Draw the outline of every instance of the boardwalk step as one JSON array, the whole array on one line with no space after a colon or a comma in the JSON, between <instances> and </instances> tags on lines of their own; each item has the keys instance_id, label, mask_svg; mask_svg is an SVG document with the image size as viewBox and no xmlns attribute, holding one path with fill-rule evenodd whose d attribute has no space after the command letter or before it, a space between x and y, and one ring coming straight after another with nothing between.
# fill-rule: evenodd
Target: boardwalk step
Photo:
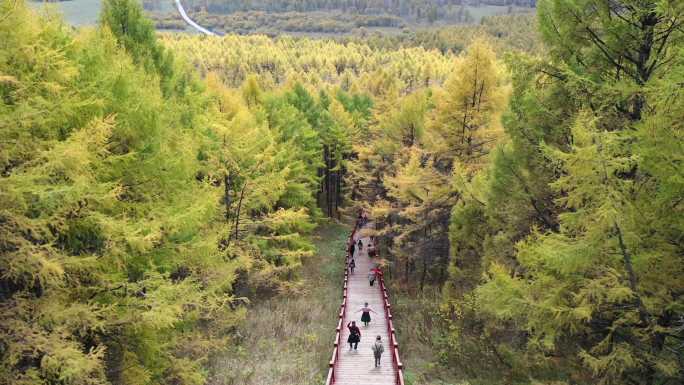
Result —
<instances>
[{"instance_id":1,"label":"boardwalk step","mask_svg":"<svg viewBox=\"0 0 684 385\"><path fill-rule=\"evenodd\" d=\"M340 339L340 351L336 365L334 385L376 385L395 384L397 374L393 365L384 307L384 298L378 281L374 286L370 286L368 280L368 272L375 267L375 262L367 255L370 238L362 237L363 248L357 248L354 256L356 265L354 274L349 275L347 283L347 304L344 316L344 324ZM346 326L349 321L356 321L361 331L362 336L357 351L349 352L347 341L349 332ZM381 359L381 368L375 368L371 346L379 334L386 350ZM358 311L367 302L376 313L371 313L371 324L367 327L360 322L361 315ZM358 241L358 237L354 241Z\"/></svg>"}]
</instances>

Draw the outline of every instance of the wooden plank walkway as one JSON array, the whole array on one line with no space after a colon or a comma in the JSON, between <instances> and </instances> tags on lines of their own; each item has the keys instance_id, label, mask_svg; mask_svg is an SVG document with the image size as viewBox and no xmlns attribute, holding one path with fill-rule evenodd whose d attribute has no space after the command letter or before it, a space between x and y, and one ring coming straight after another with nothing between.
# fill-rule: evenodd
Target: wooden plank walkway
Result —
<instances>
[{"instance_id":1,"label":"wooden plank walkway","mask_svg":"<svg viewBox=\"0 0 684 385\"><path fill-rule=\"evenodd\" d=\"M361 250L356 246L355 259L356 268L354 273L349 275L347 286L347 303L344 320L343 330L340 336L339 353L336 370L337 374L334 383L340 385L388 385L395 384L396 372L392 360L392 349L388 333L381 289L379 279L375 283L373 287L369 285L368 274L370 269L375 267L375 263L368 255L369 237L361 238L363 245ZM349 334L346 324L352 320L356 322L361 331L361 340L357 350L350 350L347 341ZM373 354L371 347L377 335L381 336L384 347L380 368L375 368ZM362 313L357 311L363 306L366 301L377 314L371 312L371 322L366 328L360 320ZM361 232L357 232L353 241L357 242Z\"/></svg>"}]
</instances>

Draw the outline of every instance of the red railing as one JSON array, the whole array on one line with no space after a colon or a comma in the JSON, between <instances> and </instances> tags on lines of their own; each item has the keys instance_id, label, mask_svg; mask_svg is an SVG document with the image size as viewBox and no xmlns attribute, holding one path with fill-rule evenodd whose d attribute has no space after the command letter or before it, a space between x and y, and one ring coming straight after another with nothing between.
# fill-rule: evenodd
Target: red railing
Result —
<instances>
[{"instance_id":1,"label":"red railing","mask_svg":"<svg viewBox=\"0 0 684 385\"><path fill-rule=\"evenodd\" d=\"M393 325L393 318L388 293L383 276L380 276L379 280L380 284L381 294L383 298L383 306L385 310L385 317L388 335L390 340L390 352L392 355L392 362L395 369L395 385L404 385L403 364L400 359L399 352L399 345L396 336L396 331ZM377 243L377 237L373 237L373 244L376 257L379 257L379 251Z\"/></svg>"},{"instance_id":2,"label":"red railing","mask_svg":"<svg viewBox=\"0 0 684 385\"><path fill-rule=\"evenodd\" d=\"M383 306L385 310L387 330L390 340L390 351L392 355L392 360L396 375L395 380L395 385L404 385L403 370L403 364L400 359L399 352L399 345L396 336L396 332L393 324L393 320L391 310L391 305L389 301L388 294L383 277L381 275L380 282L381 293L383 297Z\"/></svg>"},{"instance_id":3,"label":"red railing","mask_svg":"<svg viewBox=\"0 0 684 385\"><path fill-rule=\"evenodd\" d=\"M339 356L341 335L344 325L347 301L347 289L349 274L349 267L350 257L349 252L351 244L354 242L354 236L358 227L356 225L347 240L346 251L344 277L343 296L342 303L338 315L338 320L334 342L334 346L332 356L329 362L329 368L326 385L331 385L335 383L335 377L337 364Z\"/></svg>"},{"instance_id":4,"label":"red railing","mask_svg":"<svg viewBox=\"0 0 684 385\"><path fill-rule=\"evenodd\" d=\"M329 369L326 381L326 385L331 385L335 383L336 369L339 356L341 335L344 325L347 301L347 289L349 274L349 270L348 266L350 261L349 249L359 226L358 220L353 230L348 239L346 251L343 293L343 298L338 317L338 322L335 335L333 351L331 359L329 363ZM385 310L385 319L388 333L390 340L390 352L392 356L392 362L395 369L395 385L404 385L403 370L403 365L400 360L399 351L399 345L396 336L396 332L393 325L391 310L391 305L389 301L388 294L382 275L379 280L380 284L381 294L383 298L383 306ZM377 256L378 251L376 242L374 243Z\"/></svg>"}]
</instances>

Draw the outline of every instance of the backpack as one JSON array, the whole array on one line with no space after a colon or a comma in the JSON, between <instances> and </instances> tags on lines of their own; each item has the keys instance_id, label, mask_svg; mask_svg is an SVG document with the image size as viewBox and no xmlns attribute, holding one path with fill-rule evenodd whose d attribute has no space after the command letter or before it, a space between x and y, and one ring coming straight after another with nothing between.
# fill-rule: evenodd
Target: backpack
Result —
<instances>
[{"instance_id":1,"label":"backpack","mask_svg":"<svg viewBox=\"0 0 684 385\"><path fill-rule=\"evenodd\" d=\"M382 343L380 342L375 342L373 346L372 347L373 352L377 355L379 355L383 353L384 351L384 347Z\"/></svg>"}]
</instances>

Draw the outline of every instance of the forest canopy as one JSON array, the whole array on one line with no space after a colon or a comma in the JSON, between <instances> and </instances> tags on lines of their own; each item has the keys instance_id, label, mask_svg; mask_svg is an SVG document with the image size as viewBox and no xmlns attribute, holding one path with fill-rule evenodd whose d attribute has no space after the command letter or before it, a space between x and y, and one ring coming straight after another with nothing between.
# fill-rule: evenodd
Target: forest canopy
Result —
<instances>
[{"instance_id":1,"label":"forest canopy","mask_svg":"<svg viewBox=\"0 0 684 385\"><path fill-rule=\"evenodd\" d=\"M271 36L290 34L333 38L343 35L349 36L366 35L370 33L386 36L409 34L422 29L440 30L448 26L477 26L492 18L515 15L533 16L535 3L527 0L519 1L442 1L438 2L421 0L397 1L330 1L326 2L258 1L191 1L182 2L193 20L217 33L264 34ZM157 0L144 0L143 5L159 29L182 30L187 27L178 12L170 11ZM516 23L506 23L509 27L517 29Z\"/></svg>"},{"instance_id":2,"label":"forest canopy","mask_svg":"<svg viewBox=\"0 0 684 385\"><path fill-rule=\"evenodd\" d=\"M349 142L340 132L352 130L353 120L332 94L310 95L302 86L264 93L252 77L239 89L229 89L212 74L202 79L157 40L153 27L138 4L129 0L107 1L98 28L73 31L56 18L38 18L19 3L3 1L0 22L0 127L2 131L0 195L1 305L0 382L8 384L60 383L69 384L205 383L207 359L233 342L249 298L296 290L297 267L314 251L308 235L322 215L334 216L340 197L339 186L340 162ZM352 102L361 96L343 94ZM369 107L359 106L360 115Z\"/></svg>"},{"instance_id":3,"label":"forest canopy","mask_svg":"<svg viewBox=\"0 0 684 385\"><path fill-rule=\"evenodd\" d=\"M230 35L215 37L156 32L137 0L106 0L97 27L72 29L53 13L34 14L20 1L0 0L0 384L221 384L258 379L258 373L217 374L216 357L245 361L256 347L243 343L249 315L262 300L285 304L303 293L302 266L317 253L311 234L318 225L364 208L375 222L381 264L393 294L393 313L409 384L523 384L672 385L684 383L684 57L684 3L677 1L539 0L536 14L488 17L479 25L427 29L399 35L327 39ZM295 13L365 6L359 13L416 17L419 2L293 3ZM292 380L283 367L282 383L321 383L322 373ZM308 340L333 339L334 325L329 325L329 335L305 334ZM252 2L261 13L283 2Z\"/></svg>"}]
</instances>

